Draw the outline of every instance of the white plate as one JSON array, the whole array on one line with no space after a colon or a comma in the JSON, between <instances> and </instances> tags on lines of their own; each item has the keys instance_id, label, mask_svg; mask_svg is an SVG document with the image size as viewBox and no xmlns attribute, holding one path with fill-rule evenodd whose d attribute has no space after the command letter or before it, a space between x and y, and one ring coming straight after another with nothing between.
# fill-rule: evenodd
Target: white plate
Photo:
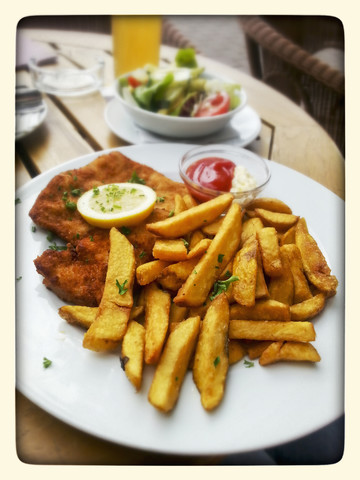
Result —
<instances>
[{"instance_id":1,"label":"white plate","mask_svg":"<svg viewBox=\"0 0 360 480\"><path fill-rule=\"evenodd\" d=\"M17 112L16 117L15 129L16 127L15 139L19 140L23 138L31 133L41 125L45 118L47 114L48 108L45 102L43 100L41 104L37 109L27 111Z\"/></svg>"},{"instance_id":2,"label":"white plate","mask_svg":"<svg viewBox=\"0 0 360 480\"><path fill-rule=\"evenodd\" d=\"M227 126L219 132L209 136L193 139L191 140L199 144L226 143L235 144L238 146L243 147L248 145L257 138L261 129L261 120L255 111L250 106L246 106L238 114L234 116ZM115 97L107 105L105 109L105 121L112 132L119 137L127 142L132 144L172 142L182 143L181 139L174 139L167 137L163 137L152 133L138 126L134 122L126 112L119 101ZM188 144L189 139L183 141Z\"/></svg>"},{"instance_id":3,"label":"white plate","mask_svg":"<svg viewBox=\"0 0 360 480\"><path fill-rule=\"evenodd\" d=\"M39 406L65 422L84 431L110 441L132 447L166 453L199 455L224 454L249 451L273 446L293 440L315 431L340 417L343 413L344 321L344 202L325 188L308 178L279 164L268 162L273 176L263 196L275 196L288 203L296 213L305 217L310 230L317 240L339 282L338 294L328 301L325 309L314 321L317 338L314 344L323 359L317 364L277 364L261 368L256 361L253 368L246 368L243 361L230 367L225 396L217 411L208 414L201 406L198 392L189 372L186 376L176 408L167 416L154 409L146 399L154 369L146 368L142 391L136 394L121 368L118 356L114 354L98 354L82 348L83 331L68 324L58 316L57 310L63 303L42 285L42 277L36 273L33 260L47 248L46 232L38 230L34 233L28 213L38 194L47 184L52 177L61 171L86 165L103 152L97 152L71 161L41 175L17 191L17 196L21 202L16 205L17 249L16 276L22 278L17 281L17 387L22 393ZM177 165L180 156L194 145L174 144L125 146L118 149L133 160L147 164L175 180L179 179ZM43 369L43 356L53 361L50 368Z\"/></svg>"}]
</instances>

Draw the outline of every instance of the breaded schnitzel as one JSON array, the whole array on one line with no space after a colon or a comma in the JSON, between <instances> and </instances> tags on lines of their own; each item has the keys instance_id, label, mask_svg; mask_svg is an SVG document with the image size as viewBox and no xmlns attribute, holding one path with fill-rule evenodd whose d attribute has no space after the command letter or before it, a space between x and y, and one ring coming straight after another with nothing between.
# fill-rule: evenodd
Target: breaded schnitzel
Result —
<instances>
[{"instance_id":1,"label":"breaded schnitzel","mask_svg":"<svg viewBox=\"0 0 360 480\"><path fill-rule=\"evenodd\" d=\"M132 227L126 236L134 246L137 266L152 259L152 249L156 237L145 229L145 223L154 222L166 218L174 207L174 197L176 193L184 194L188 192L184 185L173 181L151 168L133 161L116 151L108 154L102 155L86 166L61 173L54 177L38 196L29 214L35 224L52 233L67 243L67 249L60 251L48 249L34 260L37 271L44 277L44 284L66 302L89 306L97 306L102 296L107 267L109 244L109 231L93 227L86 222L76 210L76 204L79 197L83 192L102 184L126 182L132 179L136 181L143 180L147 185L155 190L159 199L151 215L142 224Z\"/></svg>"}]
</instances>

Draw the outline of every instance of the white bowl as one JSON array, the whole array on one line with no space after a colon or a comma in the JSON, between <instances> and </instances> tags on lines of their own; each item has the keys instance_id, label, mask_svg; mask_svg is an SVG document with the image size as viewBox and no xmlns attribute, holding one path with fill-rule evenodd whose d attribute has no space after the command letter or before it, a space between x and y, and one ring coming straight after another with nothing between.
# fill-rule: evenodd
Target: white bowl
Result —
<instances>
[{"instance_id":1,"label":"white bowl","mask_svg":"<svg viewBox=\"0 0 360 480\"><path fill-rule=\"evenodd\" d=\"M118 84L118 80L116 80L115 87L115 94L122 106L135 123L144 129L163 136L178 138L191 138L204 136L212 134L224 128L229 121L246 105L247 99L246 93L242 88L239 90L240 104L234 109L225 114L209 117L178 117L151 112L135 105L126 102L119 91ZM234 84L231 80L211 74L204 73L200 76L209 79L217 79Z\"/></svg>"}]
</instances>

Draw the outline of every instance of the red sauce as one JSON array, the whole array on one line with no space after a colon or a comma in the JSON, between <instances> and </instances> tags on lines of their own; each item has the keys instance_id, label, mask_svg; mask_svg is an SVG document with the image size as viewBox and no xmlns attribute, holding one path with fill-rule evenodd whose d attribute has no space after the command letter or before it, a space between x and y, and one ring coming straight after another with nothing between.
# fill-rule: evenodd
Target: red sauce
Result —
<instances>
[{"instance_id":1,"label":"red sauce","mask_svg":"<svg viewBox=\"0 0 360 480\"><path fill-rule=\"evenodd\" d=\"M229 160L217 157L209 157L198 160L188 167L187 172L186 172L190 179L204 187L212 189L226 192L230 191L233 177L234 175L235 164Z\"/></svg>"}]
</instances>

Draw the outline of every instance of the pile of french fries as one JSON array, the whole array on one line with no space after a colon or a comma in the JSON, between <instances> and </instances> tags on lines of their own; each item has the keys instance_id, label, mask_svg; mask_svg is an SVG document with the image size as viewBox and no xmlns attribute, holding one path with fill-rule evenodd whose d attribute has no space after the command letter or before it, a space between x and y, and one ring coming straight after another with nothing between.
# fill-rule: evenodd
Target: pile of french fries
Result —
<instances>
[{"instance_id":1,"label":"pile of french fries","mask_svg":"<svg viewBox=\"0 0 360 480\"><path fill-rule=\"evenodd\" d=\"M86 329L83 341L83 347L100 352L121 348L121 362L127 376L137 391L141 389L144 365L155 365L155 371L148 395L149 402L160 411L170 412L176 404L186 372L191 369L203 408L210 412L222 402L229 367L247 355L250 360L258 359L260 365L264 366L281 361L320 362L320 355L312 344L316 336L312 319L322 311L328 298L335 295L338 283L313 237L309 234L305 219L293 214L290 207L280 200L272 198L257 198L243 210L233 199L232 194L225 194L199 205L190 195L176 195L174 214L165 220L147 224L146 228L156 236L152 260L136 267L134 249L128 239L115 228L110 229L110 249L107 275L102 300L98 308L65 305L59 309L60 316L70 323L80 325Z\"/></svg>"}]
</instances>

